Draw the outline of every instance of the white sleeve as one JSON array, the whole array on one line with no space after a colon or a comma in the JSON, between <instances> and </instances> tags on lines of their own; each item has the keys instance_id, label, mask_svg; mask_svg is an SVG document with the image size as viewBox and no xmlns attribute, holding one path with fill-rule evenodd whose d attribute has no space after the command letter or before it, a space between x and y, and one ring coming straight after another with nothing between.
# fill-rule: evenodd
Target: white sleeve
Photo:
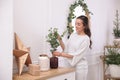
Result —
<instances>
[{"instance_id":1,"label":"white sleeve","mask_svg":"<svg viewBox=\"0 0 120 80\"><path fill-rule=\"evenodd\" d=\"M67 59L69 63L73 66L75 66L85 55L89 48L89 43L90 45L89 39L85 39L79 47L77 51L71 54L76 54L72 56L74 57L71 59Z\"/></svg>"},{"instance_id":2,"label":"white sleeve","mask_svg":"<svg viewBox=\"0 0 120 80\"><path fill-rule=\"evenodd\" d=\"M65 43L64 42L65 48L63 52L65 52L65 54L68 50L68 48L67 47L71 38L74 34L72 33L69 39L67 39Z\"/></svg>"}]
</instances>

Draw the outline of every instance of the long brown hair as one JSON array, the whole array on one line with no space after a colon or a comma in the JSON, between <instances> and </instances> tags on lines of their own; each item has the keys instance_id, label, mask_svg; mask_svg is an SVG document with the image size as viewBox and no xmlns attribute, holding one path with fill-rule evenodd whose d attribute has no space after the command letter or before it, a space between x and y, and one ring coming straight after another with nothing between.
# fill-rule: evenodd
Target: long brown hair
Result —
<instances>
[{"instance_id":1,"label":"long brown hair","mask_svg":"<svg viewBox=\"0 0 120 80\"><path fill-rule=\"evenodd\" d=\"M91 32L89 26L89 21L87 17L83 15L79 16L78 15L77 19L81 19L85 28L84 29L85 34L89 36L90 40L90 44L89 47L91 48L92 43L91 38Z\"/></svg>"}]
</instances>

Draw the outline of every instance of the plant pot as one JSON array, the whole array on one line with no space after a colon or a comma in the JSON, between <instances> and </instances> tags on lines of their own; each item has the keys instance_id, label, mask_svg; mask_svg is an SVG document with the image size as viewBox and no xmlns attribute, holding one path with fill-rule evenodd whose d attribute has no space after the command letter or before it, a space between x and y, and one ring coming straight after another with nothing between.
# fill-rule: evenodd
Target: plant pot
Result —
<instances>
[{"instance_id":1,"label":"plant pot","mask_svg":"<svg viewBox=\"0 0 120 80\"><path fill-rule=\"evenodd\" d=\"M50 68L54 69L57 68L58 68L58 57L54 56L50 58Z\"/></svg>"},{"instance_id":2,"label":"plant pot","mask_svg":"<svg viewBox=\"0 0 120 80\"><path fill-rule=\"evenodd\" d=\"M120 38L115 38L113 41L114 45L116 46L120 46Z\"/></svg>"},{"instance_id":3,"label":"plant pot","mask_svg":"<svg viewBox=\"0 0 120 80\"><path fill-rule=\"evenodd\" d=\"M109 66L110 70L111 77L120 78L120 66L118 65L111 65Z\"/></svg>"}]
</instances>

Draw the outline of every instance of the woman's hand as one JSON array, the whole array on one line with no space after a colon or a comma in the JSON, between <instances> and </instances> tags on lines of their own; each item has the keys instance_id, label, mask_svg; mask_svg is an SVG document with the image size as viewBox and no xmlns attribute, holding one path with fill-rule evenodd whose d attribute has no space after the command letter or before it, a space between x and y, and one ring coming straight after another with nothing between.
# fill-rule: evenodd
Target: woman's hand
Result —
<instances>
[{"instance_id":1,"label":"woman's hand","mask_svg":"<svg viewBox=\"0 0 120 80\"><path fill-rule=\"evenodd\" d=\"M60 35L58 34L57 40L58 39L60 41L62 39Z\"/></svg>"},{"instance_id":2,"label":"woman's hand","mask_svg":"<svg viewBox=\"0 0 120 80\"><path fill-rule=\"evenodd\" d=\"M53 54L55 56L60 56L61 53L60 52L54 51Z\"/></svg>"},{"instance_id":3,"label":"woman's hand","mask_svg":"<svg viewBox=\"0 0 120 80\"><path fill-rule=\"evenodd\" d=\"M68 54L66 53L54 51L53 54L55 56L59 56L69 58L73 58L73 55Z\"/></svg>"}]
</instances>

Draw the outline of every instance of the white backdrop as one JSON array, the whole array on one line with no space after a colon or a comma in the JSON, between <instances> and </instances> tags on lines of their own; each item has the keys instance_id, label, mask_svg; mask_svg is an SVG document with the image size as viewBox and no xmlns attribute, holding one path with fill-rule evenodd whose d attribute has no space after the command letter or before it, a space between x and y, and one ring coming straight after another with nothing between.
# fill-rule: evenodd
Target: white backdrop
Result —
<instances>
[{"instance_id":1,"label":"white backdrop","mask_svg":"<svg viewBox=\"0 0 120 80\"><path fill-rule=\"evenodd\" d=\"M45 37L47 34L49 28L52 27L56 27L58 28L60 33L61 33L66 29L67 19L70 4L72 4L75 0L33 0L15 0L14 3L14 33L15 31L24 43L27 46L31 47L31 53L32 61L35 62L38 60L38 55L42 53L45 53L50 54L49 50L49 46L47 42L46 44L46 39ZM86 0L87 4L88 4L88 8L92 11L94 15L91 15L91 26L92 36L93 46L89 56L89 70L89 79L87 80L102 80L101 64L100 63L99 55L103 53L103 46L107 44L112 44L113 39L112 30L113 26L113 22L115 14L116 9L120 10L119 5L120 1L118 0ZM90 74L91 72L94 74Z\"/></svg>"}]
</instances>

